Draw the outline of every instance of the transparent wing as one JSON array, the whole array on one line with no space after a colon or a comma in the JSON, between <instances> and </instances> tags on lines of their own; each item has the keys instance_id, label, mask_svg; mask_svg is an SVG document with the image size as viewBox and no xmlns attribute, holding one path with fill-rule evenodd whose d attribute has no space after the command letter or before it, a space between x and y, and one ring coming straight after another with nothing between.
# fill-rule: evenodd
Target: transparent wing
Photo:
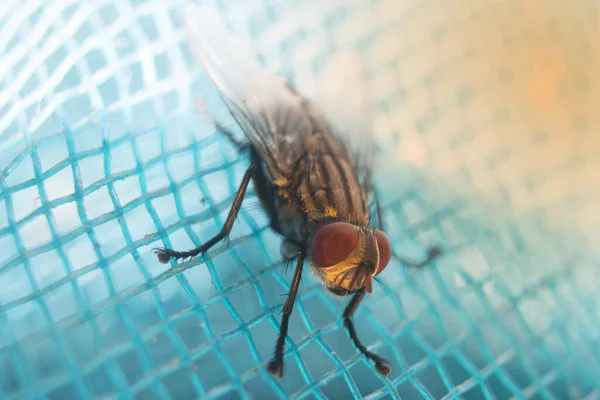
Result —
<instances>
[{"instance_id":1,"label":"transparent wing","mask_svg":"<svg viewBox=\"0 0 600 400\"><path fill-rule=\"evenodd\" d=\"M376 146L373 137L373 127L372 104L368 89L366 70L362 60L357 53L350 51L344 51L333 55L325 67L319 79L315 100L315 104L324 117L330 124L334 132L349 148L355 157L359 170L370 183L374 166Z\"/></svg>"},{"instance_id":2,"label":"transparent wing","mask_svg":"<svg viewBox=\"0 0 600 400\"><path fill-rule=\"evenodd\" d=\"M226 28L217 12L197 5L190 5L185 7L185 25L189 45L196 59L204 69L217 88L232 114L249 140L268 167L274 179L285 178L298 158L303 154L307 137L317 130L326 128L325 121L314 118L305 100L289 87L285 80L265 70L260 64L248 46Z\"/></svg>"}]
</instances>

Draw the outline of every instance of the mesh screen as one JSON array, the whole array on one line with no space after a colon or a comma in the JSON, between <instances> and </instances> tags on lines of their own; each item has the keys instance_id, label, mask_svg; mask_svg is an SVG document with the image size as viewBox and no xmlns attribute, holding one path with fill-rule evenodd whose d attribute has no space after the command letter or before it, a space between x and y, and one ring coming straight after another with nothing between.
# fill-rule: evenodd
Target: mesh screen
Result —
<instances>
[{"instance_id":1,"label":"mesh screen","mask_svg":"<svg viewBox=\"0 0 600 400\"><path fill-rule=\"evenodd\" d=\"M339 316L346 303L332 298L310 274L305 274L290 324L284 380L273 380L266 371L279 327L280 311L293 274L284 272L279 251L281 239L271 231L251 189L228 243L217 246L206 258L166 266L159 263L150 249L164 245L181 249L195 247L219 231L248 162L219 135L201 111L199 98L223 118L228 118L213 89L191 57L182 29L182 1L27 0L3 2L0 18L0 398L72 398L104 396L130 398L338 398L591 399L600 397L600 326L598 248L592 245L599 232L599 140L598 7L597 1L517 0L494 2L459 0L215 1L230 29L249 39L266 67L285 76L310 98L322 66L336 50L355 49L366 62L373 92L377 141L393 167L378 175L386 224L397 252L418 258L429 243L441 243L446 253L432 267L409 272L394 258L354 317L364 344L391 362L393 371L386 380L354 348Z\"/></svg>"}]
</instances>

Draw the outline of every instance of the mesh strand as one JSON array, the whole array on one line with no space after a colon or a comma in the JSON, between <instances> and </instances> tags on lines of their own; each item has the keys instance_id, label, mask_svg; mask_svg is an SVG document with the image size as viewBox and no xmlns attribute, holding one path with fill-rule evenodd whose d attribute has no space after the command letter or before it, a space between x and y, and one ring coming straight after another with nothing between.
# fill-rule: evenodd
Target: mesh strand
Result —
<instances>
[{"instance_id":1,"label":"mesh strand","mask_svg":"<svg viewBox=\"0 0 600 400\"><path fill-rule=\"evenodd\" d=\"M395 258L354 317L363 343L389 360L394 368L387 380L380 377L352 345L339 317L345 303L334 299L306 272L290 323L284 380L276 381L266 373L291 275L284 272L279 254L280 239L272 233L251 189L229 242L218 246L206 258L168 267L158 263L151 249L158 246L194 247L219 231L247 164L202 116L194 99L200 95L212 105L216 95L190 56L181 27L182 1L23 1L2 7L0 14L0 381L0 398L84 398L102 396L132 398L396 398L495 398L590 399L600 397L600 326L598 254L590 239L598 237L598 121L593 105L598 104L597 1L536 1L474 2L463 0L397 1L230 1L217 4L230 27L251 40L266 67L285 75L309 97L319 70L335 50L355 48L367 62L375 101L377 139L394 161L392 171L379 176L387 227L399 253L420 258L427 243L441 243L447 252L435 265L421 271L406 271Z\"/></svg>"}]
</instances>

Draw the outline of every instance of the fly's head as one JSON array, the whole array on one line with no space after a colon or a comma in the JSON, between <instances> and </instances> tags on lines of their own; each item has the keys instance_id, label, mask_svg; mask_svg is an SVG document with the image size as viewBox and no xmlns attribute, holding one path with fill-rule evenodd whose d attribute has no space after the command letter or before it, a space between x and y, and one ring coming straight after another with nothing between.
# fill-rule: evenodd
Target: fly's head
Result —
<instances>
[{"instance_id":1,"label":"fly's head","mask_svg":"<svg viewBox=\"0 0 600 400\"><path fill-rule=\"evenodd\" d=\"M372 278L383 271L391 258L391 246L386 234L381 231L344 222L334 222L322 226L316 232L312 239L312 244L310 250L310 257L319 274L330 291L339 296L346 296L364 287L369 294L372 290Z\"/></svg>"}]
</instances>

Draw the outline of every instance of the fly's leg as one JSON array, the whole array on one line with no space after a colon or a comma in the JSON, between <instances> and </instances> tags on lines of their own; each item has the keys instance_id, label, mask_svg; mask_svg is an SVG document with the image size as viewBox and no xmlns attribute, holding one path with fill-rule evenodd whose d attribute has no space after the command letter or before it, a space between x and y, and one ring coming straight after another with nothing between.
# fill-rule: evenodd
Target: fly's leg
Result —
<instances>
[{"instance_id":1,"label":"fly's leg","mask_svg":"<svg viewBox=\"0 0 600 400\"><path fill-rule=\"evenodd\" d=\"M413 260L409 260L398 256L400 262L411 268L415 268L416 269L425 267L437 258L443 253L440 248L436 246L432 246L427 250L427 254L425 258L419 262Z\"/></svg>"},{"instance_id":2,"label":"fly's leg","mask_svg":"<svg viewBox=\"0 0 600 400\"><path fill-rule=\"evenodd\" d=\"M185 251L177 251L166 248L161 248L153 249L159 261L164 264L168 263L171 258L179 259L193 257L206 252L220 241L228 236L232 228L236 218L241 208L246 191L256 169L256 164L251 164L245 173L225 223L223 227L219 233L196 249Z\"/></svg>"},{"instance_id":3,"label":"fly's leg","mask_svg":"<svg viewBox=\"0 0 600 400\"><path fill-rule=\"evenodd\" d=\"M242 142L236 138L230 131L221 124L208 112L204 103L202 101L200 108L202 113L207 119L213 123L215 127L220 133L224 134L227 139L235 146L239 153L244 152L249 149L248 143Z\"/></svg>"},{"instance_id":4,"label":"fly's leg","mask_svg":"<svg viewBox=\"0 0 600 400\"><path fill-rule=\"evenodd\" d=\"M267 369L270 374L282 378L283 376L284 363L283 361L285 341L288 331L289 319L292 312L296 297L300 282L305 256L302 250L298 255L297 263L295 273L291 285L287 300L283 308L283 313L279 335L275 347L273 359L267 364Z\"/></svg>"},{"instance_id":5,"label":"fly's leg","mask_svg":"<svg viewBox=\"0 0 600 400\"><path fill-rule=\"evenodd\" d=\"M233 145L237 149L239 153L243 153L249 149L249 144L245 142L240 141L234 136L232 132L219 123L215 121L213 121L215 128L227 138Z\"/></svg>"},{"instance_id":6,"label":"fly's leg","mask_svg":"<svg viewBox=\"0 0 600 400\"><path fill-rule=\"evenodd\" d=\"M347 306L343 313L344 323L354 344L361 353L374 362L375 369L381 376L387 376L391 371L391 367L388 362L376 354L368 350L361 342L357 335L352 319L352 317L363 298L365 294L365 288L363 287L356 292Z\"/></svg>"},{"instance_id":7,"label":"fly's leg","mask_svg":"<svg viewBox=\"0 0 600 400\"><path fill-rule=\"evenodd\" d=\"M401 257L396 254L400 262L411 268L420 268L424 267L430 263L442 254L442 249L436 246L432 246L427 250L427 254L425 258L421 261L409 260L405 258ZM376 210L378 225L381 231L385 232L380 204L377 190L371 185L370 186L373 193Z\"/></svg>"}]
</instances>

